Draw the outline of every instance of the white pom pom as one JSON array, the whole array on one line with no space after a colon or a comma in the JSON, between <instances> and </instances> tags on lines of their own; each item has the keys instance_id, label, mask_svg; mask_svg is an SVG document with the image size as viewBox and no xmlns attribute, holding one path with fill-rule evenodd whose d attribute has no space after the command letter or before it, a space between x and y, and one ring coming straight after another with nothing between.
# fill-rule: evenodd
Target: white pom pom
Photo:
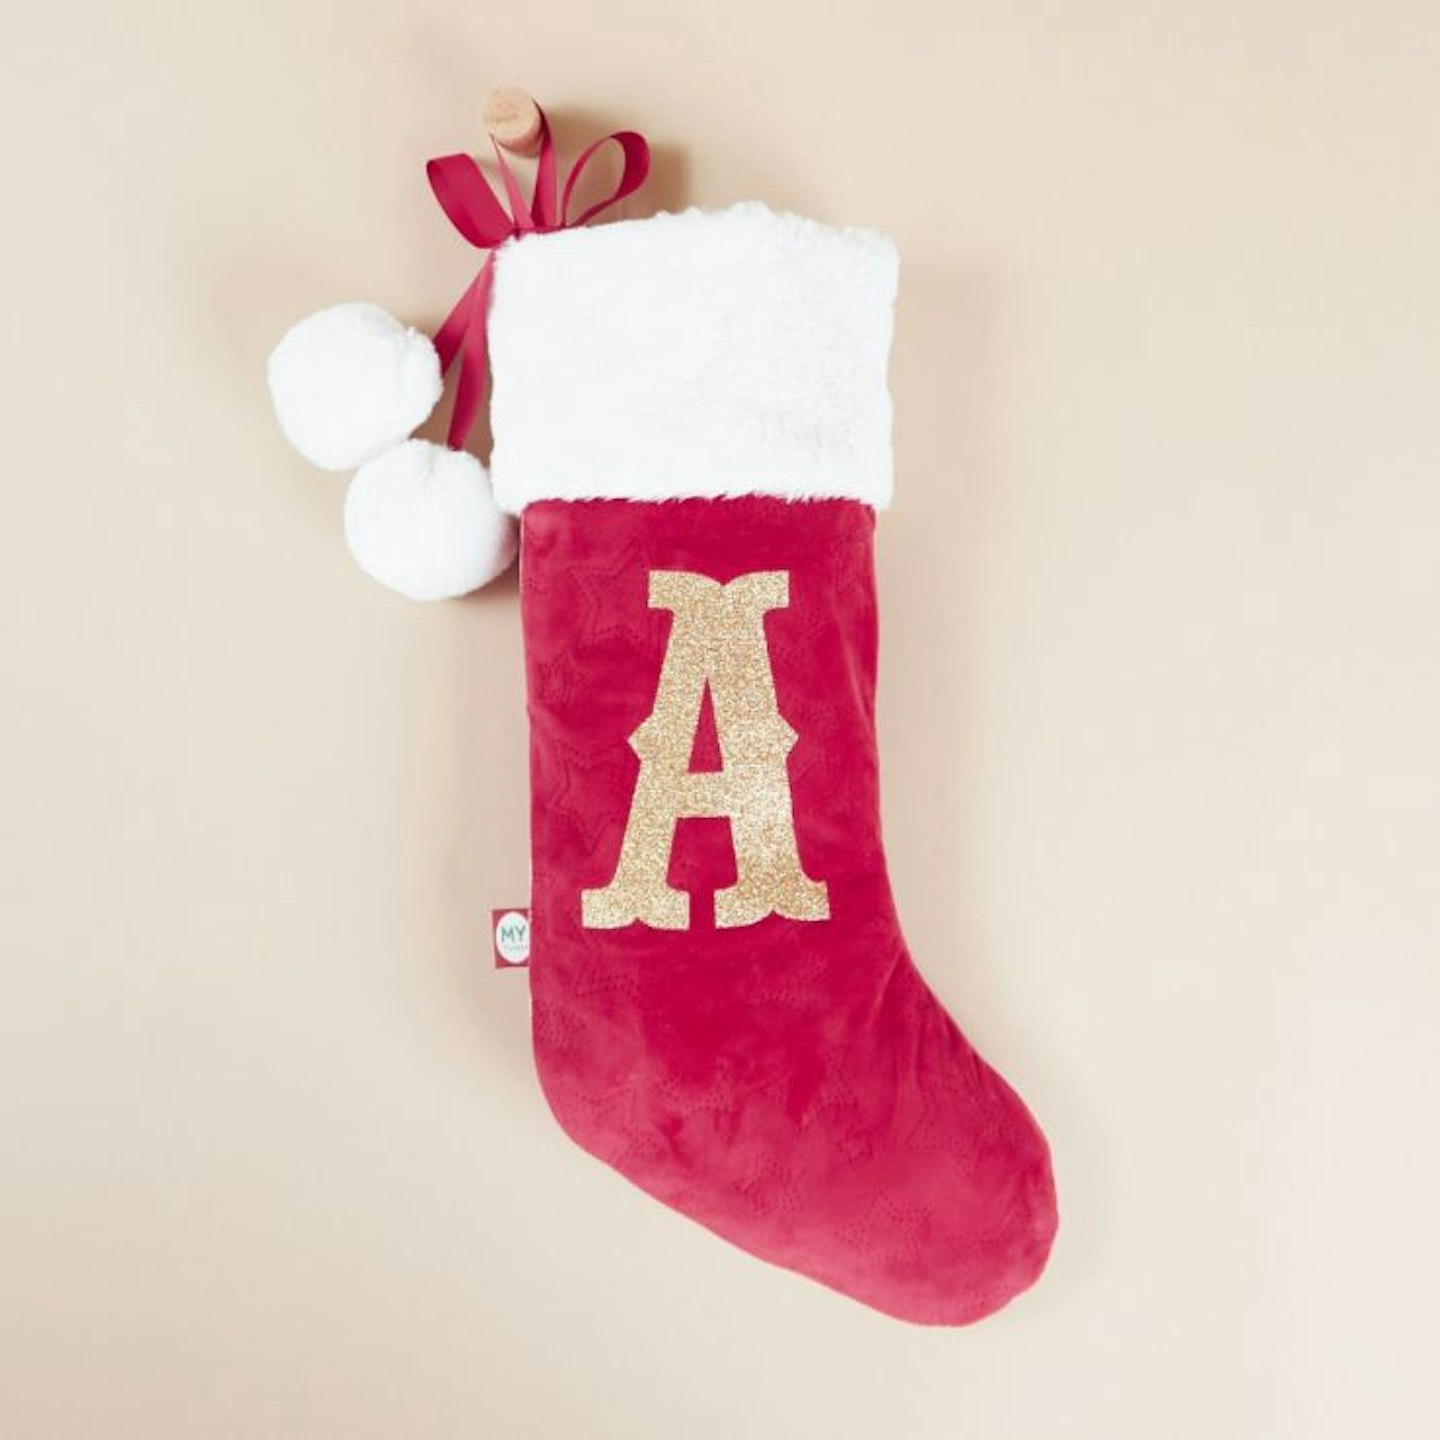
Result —
<instances>
[{"instance_id":1,"label":"white pom pom","mask_svg":"<svg viewBox=\"0 0 1440 1440\"><path fill-rule=\"evenodd\" d=\"M429 337L405 326L378 305L350 302L318 312L297 323L281 340L269 357L268 378L274 407L284 434L300 453L320 467L338 471L359 465L404 440L430 415L441 393L442 381L438 356Z\"/></svg>"},{"instance_id":2,"label":"white pom pom","mask_svg":"<svg viewBox=\"0 0 1440 1440\"><path fill-rule=\"evenodd\" d=\"M354 557L366 572L381 583L413 599L430 600L460 596L481 587L507 569L518 548L515 520L497 508L486 472L472 454L413 439L369 461L355 474L347 493L344 512L346 539Z\"/></svg>"}]
</instances>

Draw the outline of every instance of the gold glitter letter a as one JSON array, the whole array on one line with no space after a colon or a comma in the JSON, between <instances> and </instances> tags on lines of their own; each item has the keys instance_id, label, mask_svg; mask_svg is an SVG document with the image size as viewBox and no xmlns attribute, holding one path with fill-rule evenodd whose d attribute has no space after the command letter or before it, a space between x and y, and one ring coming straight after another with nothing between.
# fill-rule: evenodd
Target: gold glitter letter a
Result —
<instances>
[{"instance_id":1,"label":"gold glitter letter a","mask_svg":"<svg viewBox=\"0 0 1440 1440\"><path fill-rule=\"evenodd\" d=\"M829 915L827 886L804 875L798 855L786 759L798 736L779 714L763 624L764 612L788 606L788 571L754 572L726 584L689 572L653 571L649 578L649 608L672 610L674 619L652 713L629 738L641 764L615 875L606 887L582 891L582 923L586 928L612 929L638 921L658 929L687 929L690 897L667 883L667 874L676 823L682 817L729 818L738 882L715 893L715 921L720 929L752 924L773 913L795 920L825 920ZM719 771L692 773L689 768L707 683L710 690L722 763Z\"/></svg>"}]
</instances>

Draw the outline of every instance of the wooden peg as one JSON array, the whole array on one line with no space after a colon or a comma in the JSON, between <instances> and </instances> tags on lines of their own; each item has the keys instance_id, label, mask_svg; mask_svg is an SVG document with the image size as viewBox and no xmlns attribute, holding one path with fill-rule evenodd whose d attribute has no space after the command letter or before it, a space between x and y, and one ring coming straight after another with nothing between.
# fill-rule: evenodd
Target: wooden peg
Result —
<instances>
[{"instance_id":1,"label":"wooden peg","mask_svg":"<svg viewBox=\"0 0 1440 1440\"><path fill-rule=\"evenodd\" d=\"M495 142L507 151L519 156L531 156L538 150L541 121L540 111L534 99L524 91L514 88L501 88L491 92L487 98L484 109L484 123Z\"/></svg>"}]
</instances>

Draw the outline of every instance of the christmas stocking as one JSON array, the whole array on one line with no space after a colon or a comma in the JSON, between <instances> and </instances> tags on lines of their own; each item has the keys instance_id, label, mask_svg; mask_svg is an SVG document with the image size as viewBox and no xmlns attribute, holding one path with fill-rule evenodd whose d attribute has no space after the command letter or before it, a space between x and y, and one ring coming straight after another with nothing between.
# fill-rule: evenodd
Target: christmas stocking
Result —
<instances>
[{"instance_id":1,"label":"christmas stocking","mask_svg":"<svg viewBox=\"0 0 1440 1440\"><path fill-rule=\"evenodd\" d=\"M614 192L571 221L568 201L591 145L560 192L544 116L536 185L528 208L497 150L514 213L505 212L468 155L431 161L431 185L457 230L492 256L432 342L373 305L340 305L299 322L271 355L269 381L281 427L301 452L326 469L356 468L344 505L347 542L370 575L416 599L464 594L505 569L519 545L532 743L532 987L535 1058L546 1099L572 1139L643 1189L748 1251L909 1321L961 1325L991 1312L1033 1282L1045 1263L1057 1222L1046 1142L1020 1099L971 1047L913 967L893 906L879 828L874 699L877 636L871 535L892 483L887 365L897 261L888 241L750 207L572 229L643 182L648 151L633 131L611 136L626 161ZM463 447L483 391L487 359L493 359L492 474ZM448 445L411 438L440 396L443 369L460 362Z\"/></svg>"},{"instance_id":2,"label":"christmas stocking","mask_svg":"<svg viewBox=\"0 0 1440 1440\"><path fill-rule=\"evenodd\" d=\"M892 484L887 366L897 262L891 244L870 232L834 229L754 205L522 237L498 252L490 312L494 494L501 510L520 515L521 591L531 726L533 1040L541 1085L558 1121L573 1140L649 1193L746 1250L906 1320L961 1325L995 1310L1034 1281L1045 1263L1057 1221L1046 1142L1020 1099L971 1047L914 967L895 914L880 835L874 701L877 635L871 536Z\"/></svg>"}]
</instances>

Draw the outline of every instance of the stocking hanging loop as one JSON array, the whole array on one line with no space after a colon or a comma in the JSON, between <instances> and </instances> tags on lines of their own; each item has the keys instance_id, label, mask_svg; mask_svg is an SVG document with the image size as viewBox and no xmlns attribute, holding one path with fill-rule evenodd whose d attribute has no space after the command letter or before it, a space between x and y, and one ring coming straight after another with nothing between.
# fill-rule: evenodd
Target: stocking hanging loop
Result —
<instances>
[{"instance_id":1,"label":"stocking hanging loop","mask_svg":"<svg viewBox=\"0 0 1440 1440\"><path fill-rule=\"evenodd\" d=\"M492 285L495 250L507 239L532 232L548 232L583 225L639 188L649 172L649 146L642 134L620 130L595 141L578 156L560 189L553 140L547 117L541 109L538 157L534 185L528 203L499 143L493 141L499 173L508 208L497 195L475 159L466 153L432 158L425 169L433 194L456 231L472 246L489 251L478 273L437 331L435 344L443 370L460 360L447 443L453 449L463 448L483 399L488 373L486 320ZM622 171L612 191L571 220L569 213L573 193L592 158L612 141L621 149Z\"/></svg>"}]
</instances>

